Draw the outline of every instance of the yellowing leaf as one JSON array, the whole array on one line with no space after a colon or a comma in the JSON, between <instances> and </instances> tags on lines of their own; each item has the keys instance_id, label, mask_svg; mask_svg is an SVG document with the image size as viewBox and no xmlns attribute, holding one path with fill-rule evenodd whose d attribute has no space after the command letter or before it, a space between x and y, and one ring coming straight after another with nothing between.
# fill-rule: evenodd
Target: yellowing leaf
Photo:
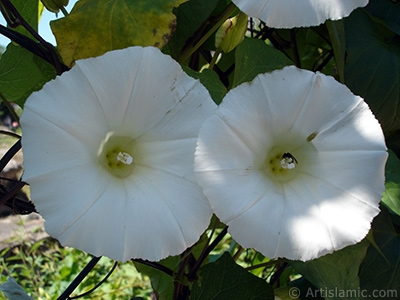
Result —
<instances>
[{"instance_id":1,"label":"yellowing leaf","mask_svg":"<svg viewBox=\"0 0 400 300\"><path fill-rule=\"evenodd\" d=\"M132 46L153 46L161 48L168 42L176 26L176 17L171 11L175 7L188 0L80 0L75 5L69 16L51 22L51 28L56 38L59 52L65 64L71 67L75 60L85 58L99 56L110 50L120 49Z\"/></svg>"}]
</instances>

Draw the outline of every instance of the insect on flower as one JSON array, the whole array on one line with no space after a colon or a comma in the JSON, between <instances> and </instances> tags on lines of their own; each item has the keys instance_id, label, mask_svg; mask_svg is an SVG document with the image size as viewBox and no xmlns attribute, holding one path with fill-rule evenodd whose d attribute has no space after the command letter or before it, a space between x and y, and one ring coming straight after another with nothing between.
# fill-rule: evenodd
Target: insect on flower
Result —
<instances>
[{"instance_id":1,"label":"insect on flower","mask_svg":"<svg viewBox=\"0 0 400 300\"><path fill-rule=\"evenodd\" d=\"M298 162L296 158L290 153L284 153L282 156L282 160L284 160L288 163L294 163L298 164Z\"/></svg>"}]
</instances>

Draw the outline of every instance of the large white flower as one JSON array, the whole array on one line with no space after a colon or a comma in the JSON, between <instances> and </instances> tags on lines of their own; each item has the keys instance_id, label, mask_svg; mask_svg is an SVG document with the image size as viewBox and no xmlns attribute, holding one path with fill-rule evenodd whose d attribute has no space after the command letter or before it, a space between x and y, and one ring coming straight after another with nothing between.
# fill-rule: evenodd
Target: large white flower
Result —
<instances>
[{"instance_id":1,"label":"large white flower","mask_svg":"<svg viewBox=\"0 0 400 300\"><path fill-rule=\"evenodd\" d=\"M121 261L137 258L156 260L179 253L195 243L208 225L211 215L209 204L195 180L193 173L194 153L198 131L205 119L216 107L205 88L198 81L186 75L178 64L155 48L132 47L107 53L101 57L78 61L72 69L44 86L42 90L33 94L26 102L21 120L23 133L24 179L31 185L31 196L39 212L45 219L46 231L65 245L72 246L98 256L103 255Z\"/></svg>"},{"instance_id":2,"label":"large white flower","mask_svg":"<svg viewBox=\"0 0 400 300\"><path fill-rule=\"evenodd\" d=\"M368 5L368 0L232 0L240 9L248 15L254 17L259 18L266 23L268 27L281 28L306 27L319 25L328 19L337 20L348 16L354 9Z\"/></svg>"},{"instance_id":3,"label":"large white flower","mask_svg":"<svg viewBox=\"0 0 400 300\"><path fill-rule=\"evenodd\" d=\"M229 226L229 232L242 246L255 248L269 258L280 257L303 260L309 260L358 242L368 233L372 219L379 213L378 203L384 190L384 168L387 157L384 137L380 126L365 102L331 77L291 67L258 76L251 83L244 83L228 93L216 113L205 122L200 131L195 157L195 173L216 215Z\"/></svg>"}]
</instances>

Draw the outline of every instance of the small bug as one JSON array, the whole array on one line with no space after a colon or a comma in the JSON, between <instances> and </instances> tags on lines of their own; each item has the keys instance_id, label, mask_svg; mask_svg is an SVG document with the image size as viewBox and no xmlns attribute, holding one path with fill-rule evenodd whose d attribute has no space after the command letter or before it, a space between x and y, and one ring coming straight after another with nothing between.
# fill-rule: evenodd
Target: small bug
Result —
<instances>
[{"instance_id":1,"label":"small bug","mask_svg":"<svg viewBox=\"0 0 400 300\"><path fill-rule=\"evenodd\" d=\"M298 164L298 163L297 159L291 154L289 153L285 153L282 155L282 159L285 160L286 160L286 162L290 164L290 163L294 163Z\"/></svg>"}]
</instances>

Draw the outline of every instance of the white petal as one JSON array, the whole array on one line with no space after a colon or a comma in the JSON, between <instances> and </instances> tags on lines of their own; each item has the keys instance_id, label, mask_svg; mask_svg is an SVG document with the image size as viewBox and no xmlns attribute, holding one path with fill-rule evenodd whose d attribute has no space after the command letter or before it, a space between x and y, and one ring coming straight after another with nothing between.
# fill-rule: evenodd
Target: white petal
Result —
<instances>
[{"instance_id":1,"label":"white petal","mask_svg":"<svg viewBox=\"0 0 400 300\"><path fill-rule=\"evenodd\" d=\"M281 242L278 248L279 255L294 259L309 260L359 242L368 233L372 219L379 213L378 202L372 203L367 203L362 199L356 197L357 195L345 190L339 189L326 180L312 177L302 177L298 180L294 180L285 186L285 192L288 203L288 210L285 214L283 221L287 224L282 232ZM295 203L299 203L299 199L302 199L301 204L296 207Z\"/></svg>"},{"instance_id":2,"label":"white petal","mask_svg":"<svg viewBox=\"0 0 400 300\"><path fill-rule=\"evenodd\" d=\"M167 172L172 174L189 180L195 182L193 174L193 165L195 148L196 138L192 138L188 139L184 139L168 141L141 142L135 149L136 150L134 158L136 164Z\"/></svg>"},{"instance_id":3,"label":"white petal","mask_svg":"<svg viewBox=\"0 0 400 300\"><path fill-rule=\"evenodd\" d=\"M217 116L213 116L206 120L200 131L196 149L195 162L195 170L198 172L217 170L240 170L253 167L256 157L254 154L246 144L238 135L239 133L234 132L230 127Z\"/></svg>"},{"instance_id":4,"label":"white petal","mask_svg":"<svg viewBox=\"0 0 400 300\"><path fill-rule=\"evenodd\" d=\"M271 182L266 181L265 176L262 171L248 170L224 170L220 171L199 172L197 175L198 180L208 198L211 202L213 210L221 221L229 225L231 221L237 218L256 204L261 201L265 194L269 191L274 192L278 187Z\"/></svg>"},{"instance_id":5,"label":"white petal","mask_svg":"<svg viewBox=\"0 0 400 300\"><path fill-rule=\"evenodd\" d=\"M328 19L337 20L348 16L355 8L366 6L369 0L232 0L243 12L250 16L259 18L266 23L268 27L281 28L306 27L319 25Z\"/></svg>"},{"instance_id":6,"label":"white petal","mask_svg":"<svg viewBox=\"0 0 400 300\"><path fill-rule=\"evenodd\" d=\"M215 112L217 107L213 101L204 101L204 99L210 99L209 94L205 87L201 85L199 81L193 79L181 71L181 74L177 77L176 82L179 82L179 86L174 82L172 86L165 90L165 94L161 101L168 101L169 98L176 99L180 99L172 109L167 111L164 117L144 135L140 137L139 141L170 140L184 139L197 137L200 128L204 122L204 116L208 116Z\"/></svg>"},{"instance_id":7,"label":"white petal","mask_svg":"<svg viewBox=\"0 0 400 300\"><path fill-rule=\"evenodd\" d=\"M228 93L214 116L208 119L200 130L195 157L195 174L216 215L229 226L229 233L244 247L252 247L269 257L286 257L292 259L309 260L358 242L367 234L372 220L379 212L379 203L384 187L384 167L388 155L381 127L363 100L353 94L346 88L327 76L297 69L292 66L282 70L259 75L249 84L242 84ZM295 172L284 178L264 171L265 160L272 149L290 153L296 158L295 167L286 172Z\"/></svg>"},{"instance_id":8,"label":"white petal","mask_svg":"<svg viewBox=\"0 0 400 300\"><path fill-rule=\"evenodd\" d=\"M69 228L72 224L89 210L106 190L108 186L116 183L110 182L112 179L100 166L80 166L59 170L30 178L29 182L31 187L31 195L40 214L46 218L46 229L49 234L56 238L63 232ZM88 221L87 226L92 226ZM93 235L93 239L97 238Z\"/></svg>"},{"instance_id":9,"label":"white petal","mask_svg":"<svg viewBox=\"0 0 400 300\"><path fill-rule=\"evenodd\" d=\"M357 151L340 151L318 152L318 157L310 157L310 162L304 172L314 178L318 178L327 182L341 191L345 191L350 194L366 203L377 206L381 197L381 194L384 189L384 174L385 164L388 154L384 151L366 151L359 150Z\"/></svg>"},{"instance_id":10,"label":"white petal","mask_svg":"<svg viewBox=\"0 0 400 300\"><path fill-rule=\"evenodd\" d=\"M271 73L261 74L254 79L250 86L252 92L259 90L264 92L264 95L259 98L251 100L255 102L268 103L268 111L263 116L269 120L269 124L273 129L274 138L276 139L281 137L283 133L286 134L293 128L294 123L302 109L303 106L306 101L310 91L312 80L314 73L301 70L293 66L291 66ZM290 81L290 88L287 87Z\"/></svg>"},{"instance_id":11,"label":"white petal","mask_svg":"<svg viewBox=\"0 0 400 300\"><path fill-rule=\"evenodd\" d=\"M0 291L4 292L4 293L8 299L13 300L32 300L34 299L26 294L26 293L13 277L9 276L6 282L1 284L0 287Z\"/></svg>"},{"instance_id":12,"label":"white petal","mask_svg":"<svg viewBox=\"0 0 400 300\"><path fill-rule=\"evenodd\" d=\"M33 124L38 117L46 120L70 134L73 137L79 140L92 149L98 147L99 140L107 133L108 129L107 123L97 121L104 119L104 113L102 109L98 104L97 98L81 70L77 67L72 69L46 84L40 92L34 92L25 103L24 112L21 117L21 123L22 129L29 127L26 123Z\"/></svg>"},{"instance_id":13,"label":"white petal","mask_svg":"<svg viewBox=\"0 0 400 300\"><path fill-rule=\"evenodd\" d=\"M73 68L45 86L43 90L31 96L27 101L22 117L25 178L31 184L32 198L38 210L46 220L46 230L62 243L96 255L103 255L123 261L139 257L145 259L158 260L169 255L177 255L196 242L207 227L212 214L211 209L200 188L194 180L193 165L197 134L202 123L216 108L207 90L196 80L185 74L179 64L153 47L133 47L127 49L112 51L100 57L79 61ZM118 178L104 166L104 161L97 157L102 153L100 146L111 135L116 135L115 143L132 139L132 149L136 149L136 153L129 153L132 157L132 171L127 178Z\"/></svg>"},{"instance_id":14,"label":"white petal","mask_svg":"<svg viewBox=\"0 0 400 300\"><path fill-rule=\"evenodd\" d=\"M85 143L79 139L76 135L72 135L61 127L34 113L25 106L22 125L23 129L22 147L24 155L24 165L29 167L25 168L23 176L25 180L29 181L31 177L53 172L58 170L75 168L84 165L93 165L95 157L92 153L97 150L91 142Z\"/></svg>"},{"instance_id":15,"label":"white petal","mask_svg":"<svg viewBox=\"0 0 400 300\"><path fill-rule=\"evenodd\" d=\"M207 227L211 216L211 211L208 203L202 194L200 188L195 184L170 174L138 166L137 174L128 181L121 181L117 184L109 185L107 189L87 211L67 230L57 238L65 245L76 244L87 251L96 256L103 255L125 262L131 258L143 257L150 260L158 260L167 256L179 254L194 244ZM93 238L99 235L100 231L103 238Z\"/></svg>"}]
</instances>

